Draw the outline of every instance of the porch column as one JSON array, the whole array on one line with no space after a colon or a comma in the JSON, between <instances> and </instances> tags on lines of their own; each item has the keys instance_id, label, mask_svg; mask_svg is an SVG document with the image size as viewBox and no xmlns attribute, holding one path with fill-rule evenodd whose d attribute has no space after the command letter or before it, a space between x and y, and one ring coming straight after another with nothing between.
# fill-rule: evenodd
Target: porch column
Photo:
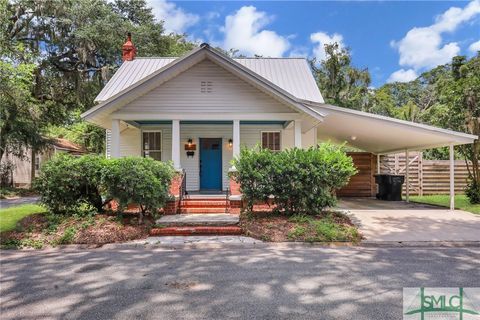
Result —
<instances>
[{"instance_id":1,"label":"porch column","mask_svg":"<svg viewBox=\"0 0 480 320\"><path fill-rule=\"evenodd\" d=\"M450 174L450 210L454 211L455 207L455 198L454 179L454 145L450 144L449 148L450 168L449 172Z\"/></svg>"},{"instance_id":2,"label":"porch column","mask_svg":"<svg viewBox=\"0 0 480 320\"><path fill-rule=\"evenodd\" d=\"M120 156L120 120L116 119L112 119L111 139L111 144L112 142L111 149L111 158L119 158Z\"/></svg>"},{"instance_id":3,"label":"porch column","mask_svg":"<svg viewBox=\"0 0 480 320\"><path fill-rule=\"evenodd\" d=\"M410 150L406 149L405 154L405 158L406 158L405 162L406 166L406 201L409 202L409 151Z\"/></svg>"},{"instance_id":4,"label":"porch column","mask_svg":"<svg viewBox=\"0 0 480 320\"><path fill-rule=\"evenodd\" d=\"M234 120L233 123L233 158L235 158L239 156L240 152L240 120Z\"/></svg>"},{"instance_id":5,"label":"porch column","mask_svg":"<svg viewBox=\"0 0 480 320\"><path fill-rule=\"evenodd\" d=\"M294 120L294 146L298 148L302 148L302 137L301 124L301 120Z\"/></svg>"},{"instance_id":6,"label":"porch column","mask_svg":"<svg viewBox=\"0 0 480 320\"><path fill-rule=\"evenodd\" d=\"M181 169L180 156L180 121L178 120L172 120L172 158L173 164L175 169Z\"/></svg>"}]
</instances>

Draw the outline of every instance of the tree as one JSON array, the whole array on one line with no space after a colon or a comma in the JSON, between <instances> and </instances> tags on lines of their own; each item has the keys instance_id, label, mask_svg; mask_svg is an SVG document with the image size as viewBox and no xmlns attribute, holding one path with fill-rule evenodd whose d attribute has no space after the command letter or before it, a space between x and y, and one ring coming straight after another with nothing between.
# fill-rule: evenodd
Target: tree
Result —
<instances>
[{"instance_id":1,"label":"tree","mask_svg":"<svg viewBox=\"0 0 480 320\"><path fill-rule=\"evenodd\" d=\"M445 107L445 113L437 119L438 123L446 127L479 136L480 134L480 53L476 56L468 60L463 56L454 57L451 66L451 74L447 77L440 79L437 86L439 100ZM465 158L468 170L470 181L469 191L468 193L472 202L480 203L480 170L479 166L480 150L480 143L477 138L473 144L460 146L459 149Z\"/></svg>"},{"instance_id":2,"label":"tree","mask_svg":"<svg viewBox=\"0 0 480 320\"><path fill-rule=\"evenodd\" d=\"M93 101L110 76L121 64L121 48L127 32L132 32L141 56L177 56L192 48L193 44L185 40L184 35L165 35L162 22L156 22L151 10L144 0L119 0L112 2L105 0L81 0L47 1L20 0L13 2L1 0L4 7L2 25L2 47L13 48L18 45L22 45L26 54L33 56L35 67L31 91L32 97L40 102L64 111L50 114L59 118L51 119L51 125L62 125L86 130L85 136L89 136L89 149L97 151L103 149L104 137L103 131L90 125L75 126L80 120L77 115L93 106ZM91 145L100 147L90 149Z\"/></svg>"},{"instance_id":3,"label":"tree","mask_svg":"<svg viewBox=\"0 0 480 320\"><path fill-rule=\"evenodd\" d=\"M364 110L368 108L370 95L369 90L371 79L368 69L357 69L351 65L351 59L349 50L341 47L336 43L325 45L326 58L317 67L317 62L315 59L310 62L318 85L326 102L340 106L360 110Z\"/></svg>"}]
</instances>

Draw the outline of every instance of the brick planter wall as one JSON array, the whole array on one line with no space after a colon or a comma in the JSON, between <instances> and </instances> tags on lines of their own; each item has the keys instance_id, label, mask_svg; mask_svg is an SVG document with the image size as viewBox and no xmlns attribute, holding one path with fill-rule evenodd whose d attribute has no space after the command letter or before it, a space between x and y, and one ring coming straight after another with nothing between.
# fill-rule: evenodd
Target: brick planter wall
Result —
<instances>
[{"instance_id":1,"label":"brick planter wall","mask_svg":"<svg viewBox=\"0 0 480 320\"><path fill-rule=\"evenodd\" d=\"M164 209L164 214L176 214L178 211L180 204L180 199L181 185L183 176L179 171L173 178L170 185L170 195L175 198L173 199L175 200L168 201Z\"/></svg>"}]
</instances>

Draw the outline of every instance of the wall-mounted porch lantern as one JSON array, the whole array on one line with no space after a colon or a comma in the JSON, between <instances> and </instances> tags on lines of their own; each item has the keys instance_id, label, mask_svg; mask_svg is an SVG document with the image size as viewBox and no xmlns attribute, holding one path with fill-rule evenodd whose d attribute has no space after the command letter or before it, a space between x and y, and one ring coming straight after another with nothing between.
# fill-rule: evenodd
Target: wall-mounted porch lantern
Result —
<instances>
[{"instance_id":1,"label":"wall-mounted porch lantern","mask_svg":"<svg viewBox=\"0 0 480 320\"><path fill-rule=\"evenodd\" d=\"M228 141L228 146L231 148L233 145L233 141L234 140L230 139Z\"/></svg>"},{"instance_id":2,"label":"wall-mounted porch lantern","mask_svg":"<svg viewBox=\"0 0 480 320\"><path fill-rule=\"evenodd\" d=\"M194 152L196 149L196 144L193 143L193 139L191 138L190 137L187 141L187 144L185 144L185 149L187 152L186 151L187 158L192 157L193 159L195 152Z\"/></svg>"}]
</instances>

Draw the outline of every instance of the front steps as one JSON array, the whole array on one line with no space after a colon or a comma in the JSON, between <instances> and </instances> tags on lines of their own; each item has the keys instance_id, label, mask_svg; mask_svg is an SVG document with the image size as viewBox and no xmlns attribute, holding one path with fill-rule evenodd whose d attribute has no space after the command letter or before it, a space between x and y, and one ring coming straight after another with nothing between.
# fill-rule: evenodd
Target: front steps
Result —
<instances>
[{"instance_id":1,"label":"front steps","mask_svg":"<svg viewBox=\"0 0 480 320\"><path fill-rule=\"evenodd\" d=\"M238 226L239 220L239 215L220 213L215 214L207 213L198 213L194 214L189 214L167 215L162 217L156 221L157 227L150 230L150 235L155 236L178 236L201 235L238 235L242 234L242 229Z\"/></svg>"},{"instance_id":2,"label":"front steps","mask_svg":"<svg viewBox=\"0 0 480 320\"><path fill-rule=\"evenodd\" d=\"M180 205L180 214L202 214L223 213L227 212L229 207L229 200L224 197L223 198L216 195L215 196L209 195L197 195L193 196L189 196L183 199Z\"/></svg>"}]
</instances>

